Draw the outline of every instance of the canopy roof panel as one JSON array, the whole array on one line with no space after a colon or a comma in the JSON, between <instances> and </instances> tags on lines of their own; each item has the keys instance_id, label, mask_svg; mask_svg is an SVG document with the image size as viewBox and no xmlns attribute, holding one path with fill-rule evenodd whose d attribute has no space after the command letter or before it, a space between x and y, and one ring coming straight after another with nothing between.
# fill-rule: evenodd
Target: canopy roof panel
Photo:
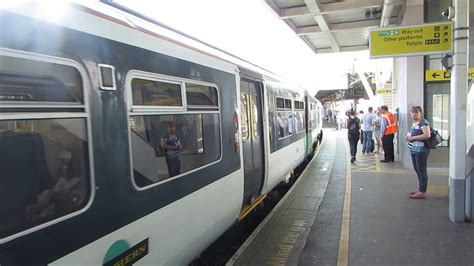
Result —
<instances>
[{"instance_id":1,"label":"canopy roof panel","mask_svg":"<svg viewBox=\"0 0 474 266\"><path fill-rule=\"evenodd\" d=\"M373 28L399 25L404 13L406 5L406 0L265 0L266 4L275 12L280 19L284 20L297 35L316 53L364 50L368 49L368 35L369 29Z\"/></svg>"}]
</instances>

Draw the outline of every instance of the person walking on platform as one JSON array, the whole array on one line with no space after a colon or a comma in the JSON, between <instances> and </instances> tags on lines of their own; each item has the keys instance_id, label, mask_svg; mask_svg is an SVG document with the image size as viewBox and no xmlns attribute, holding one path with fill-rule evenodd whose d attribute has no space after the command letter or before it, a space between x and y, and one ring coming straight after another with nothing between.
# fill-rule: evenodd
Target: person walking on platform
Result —
<instances>
[{"instance_id":1,"label":"person walking on platform","mask_svg":"<svg viewBox=\"0 0 474 266\"><path fill-rule=\"evenodd\" d=\"M362 126L364 121L364 119L363 121L364 115L364 111L362 110L360 110L358 115L357 116L357 117L359 120L361 124ZM360 141L361 145L363 145L363 141L364 137L363 131L364 130L360 129Z\"/></svg>"},{"instance_id":2,"label":"person walking on platform","mask_svg":"<svg viewBox=\"0 0 474 266\"><path fill-rule=\"evenodd\" d=\"M348 137L350 148L351 159L351 163L352 163L356 160L357 146L358 141L360 136L360 120L355 115L355 113L352 109L349 113L349 117L347 121Z\"/></svg>"},{"instance_id":3,"label":"person walking on platform","mask_svg":"<svg viewBox=\"0 0 474 266\"><path fill-rule=\"evenodd\" d=\"M428 179L427 172L427 159L429 155L429 149L425 148L424 141L430 138L430 129L429 122L423 118L422 108L419 106L413 106L411 109L411 117L413 121L412 126L407 133L408 148L410 152L414 169L416 173L418 178L419 184L418 190L410 193L410 198L415 199L424 199L427 188Z\"/></svg>"},{"instance_id":4,"label":"person walking on platform","mask_svg":"<svg viewBox=\"0 0 474 266\"><path fill-rule=\"evenodd\" d=\"M363 135L362 154L374 152L373 151L372 147L373 141L373 130L374 118L373 109L374 108L370 107L368 109L368 113L363 116L362 127L363 131Z\"/></svg>"},{"instance_id":5,"label":"person walking on platform","mask_svg":"<svg viewBox=\"0 0 474 266\"><path fill-rule=\"evenodd\" d=\"M381 106L381 111L383 115L381 126L381 131L383 135L382 138L382 144L384 151L384 160L380 161L384 163L390 162L394 162L394 144L393 146L394 135L397 131L396 118L392 113L388 111L388 107L385 105Z\"/></svg>"}]
</instances>

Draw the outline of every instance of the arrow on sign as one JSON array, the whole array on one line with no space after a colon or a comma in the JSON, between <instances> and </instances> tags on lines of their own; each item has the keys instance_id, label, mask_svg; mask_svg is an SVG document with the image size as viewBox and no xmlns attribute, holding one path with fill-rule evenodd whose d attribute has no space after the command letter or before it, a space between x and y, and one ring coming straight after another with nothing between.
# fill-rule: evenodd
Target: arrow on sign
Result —
<instances>
[{"instance_id":1,"label":"arrow on sign","mask_svg":"<svg viewBox=\"0 0 474 266\"><path fill-rule=\"evenodd\" d=\"M439 75L440 77L440 74L437 74L435 71L432 75L432 77L436 79Z\"/></svg>"}]
</instances>

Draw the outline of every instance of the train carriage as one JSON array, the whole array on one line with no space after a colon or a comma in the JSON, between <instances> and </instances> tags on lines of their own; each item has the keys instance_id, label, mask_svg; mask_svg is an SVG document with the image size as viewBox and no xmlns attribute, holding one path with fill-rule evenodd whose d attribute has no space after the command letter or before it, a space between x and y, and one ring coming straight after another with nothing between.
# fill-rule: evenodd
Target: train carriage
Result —
<instances>
[{"instance_id":1,"label":"train carriage","mask_svg":"<svg viewBox=\"0 0 474 266\"><path fill-rule=\"evenodd\" d=\"M12 4L0 9L0 170L0 264L107 264L133 259L139 264L185 264L193 259L239 219L243 219L275 186L287 179L292 170L304 160L308 152L306 103L305 91L264 70L156 24L101 3L55 3L56 12L52 12L48 3L33 2L25 4ZM181 147L179 169L172 174L169 156L176 152L163 148L163 142L173 129ZM292 160L281 159L291 155Z\"/></svg>"},{"instance_id":2,"label":"train carriage","mask_svg":"<svg viewBox=\"0 0 474 266\"><path fill-rule=\"evenodd\" d=\"M322 129L323 109L322 104L315 98L307 93L306 92L305 98L305 102L306 106L305 111L307 124L306 125L306 134L307 132L306 141L306 155L310 158L313 156L319 143L322 141Z\"/></svg>"}]
</instances>

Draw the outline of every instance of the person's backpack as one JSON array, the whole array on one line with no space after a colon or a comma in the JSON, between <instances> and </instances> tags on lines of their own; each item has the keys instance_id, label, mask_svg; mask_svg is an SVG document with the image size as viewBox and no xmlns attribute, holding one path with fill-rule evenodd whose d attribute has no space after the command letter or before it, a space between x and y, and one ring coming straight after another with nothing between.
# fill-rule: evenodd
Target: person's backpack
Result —
<instances>
[{"instance_id":1,"label":"person's backpack","mask_svg":"<svg viewBox=\"0 0 474 266\"><path fill-rule=\"evenodd\" d=\"M354 136L359 135L359 128L360 128L359 124L357 120L357 118L353 119L350 118L349 121L349 127L348 132L349 134Z\"/></svg>"},{"instance_id":2,"label":"person's backpack","mask_svg":"<svg viewBox=\"0 0 474 266\"><path fill-rule=\"evenodd\" d=\"M430 128L430 138L426 140L425 139L424 145L425 143L425 148L430 149L436 149L437 146L441 143L443 139L439 132L431 127Z\"/></svg>"}]
</instances>

